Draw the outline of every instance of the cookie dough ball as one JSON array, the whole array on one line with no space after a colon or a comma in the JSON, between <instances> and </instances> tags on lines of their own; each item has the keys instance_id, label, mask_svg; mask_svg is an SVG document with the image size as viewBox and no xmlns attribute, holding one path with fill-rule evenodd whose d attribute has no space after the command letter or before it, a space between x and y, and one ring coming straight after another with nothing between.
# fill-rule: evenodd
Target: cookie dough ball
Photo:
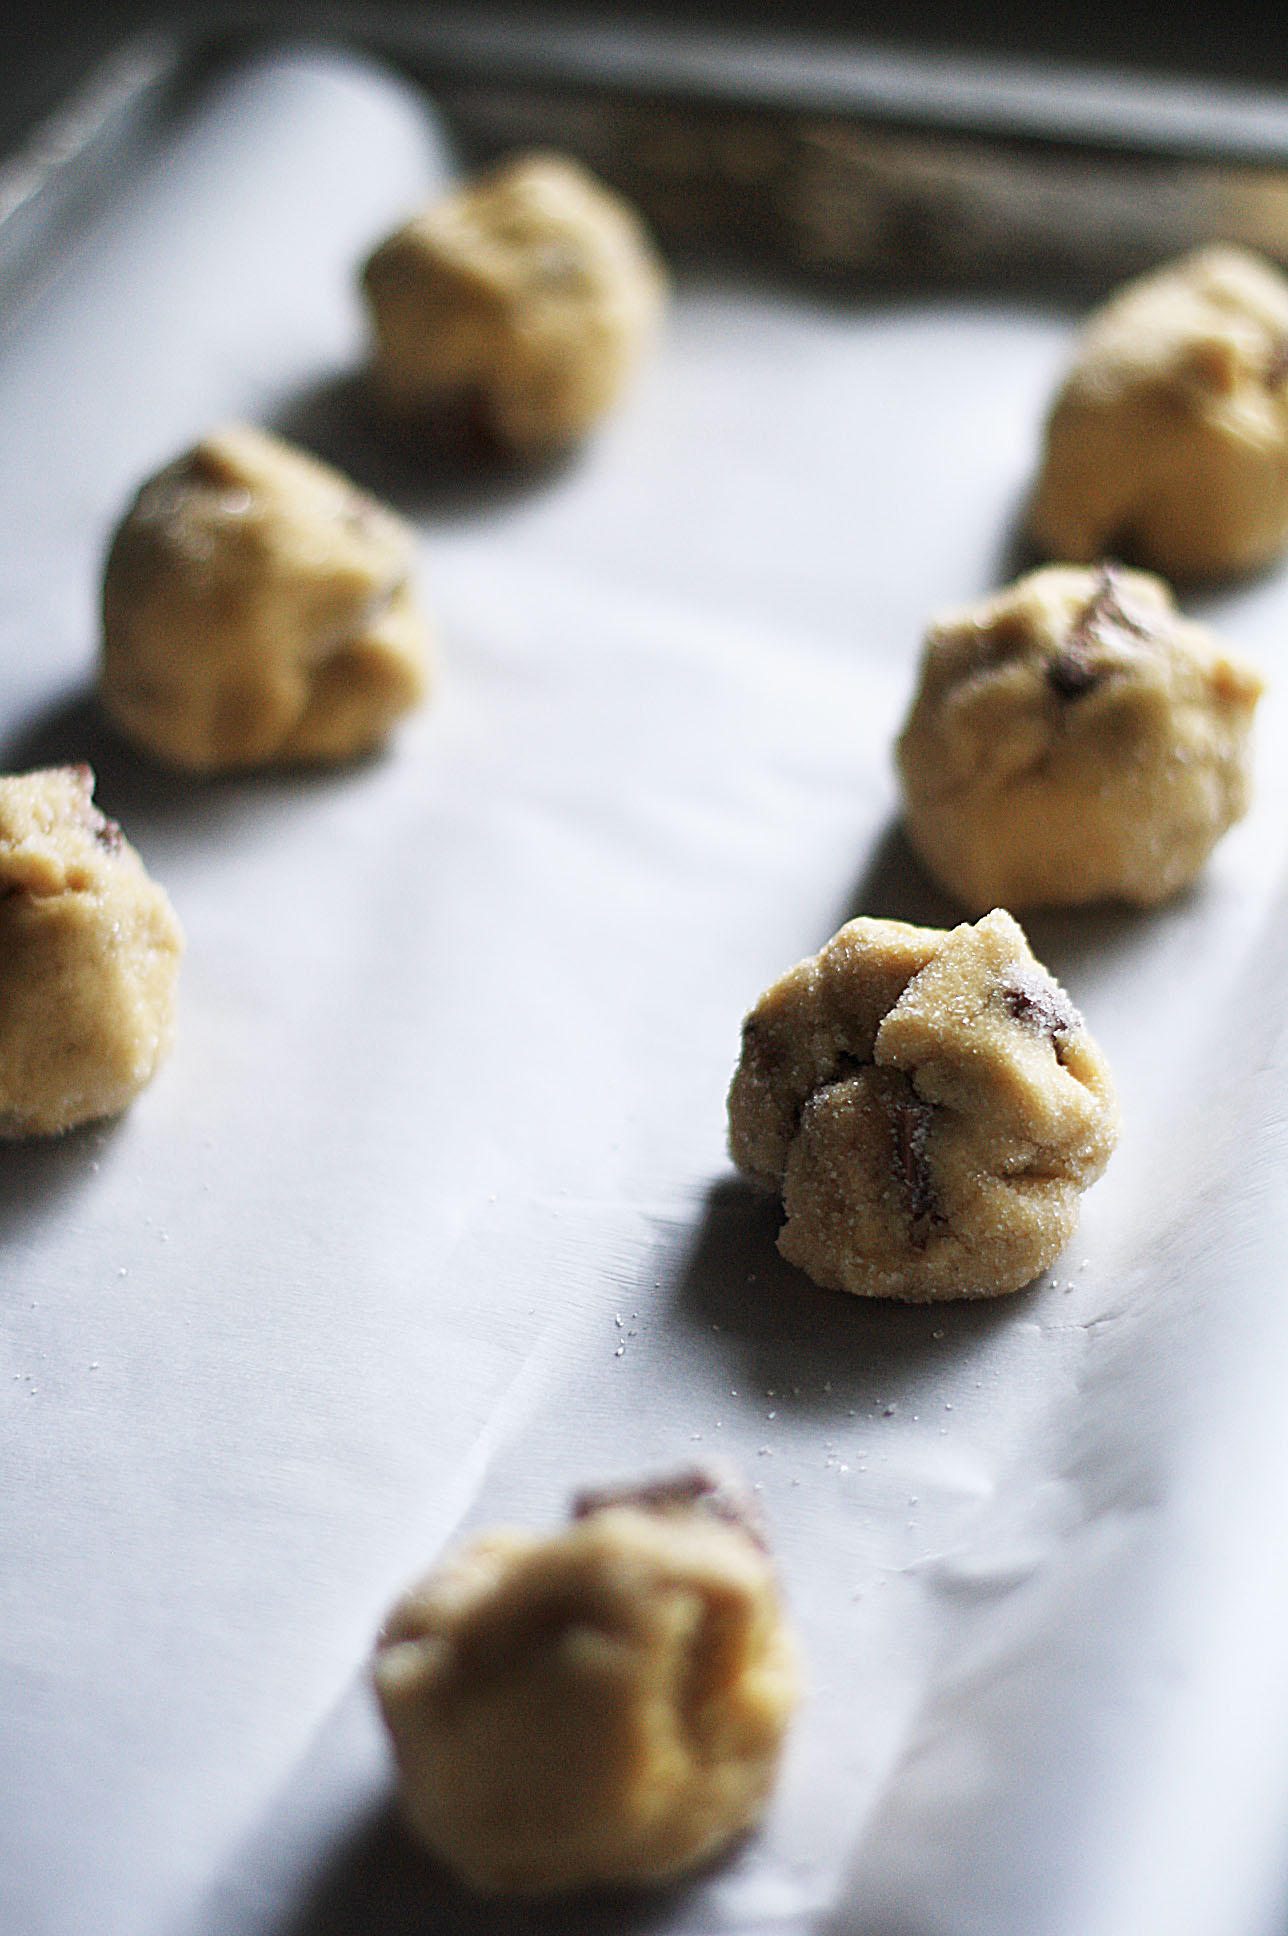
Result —
<instances>
[{"instance_id":1,"label":"cookie dough ball","mask_svg":"<svg viewBox=\"0 0 1288 1936\"><path fill-rule=\"evenodd\" d=\"M1161 580L1104 565L1044 568L976 606L941 619L928 634L918 693L897 748L906 826L912 845L936 879L968 910L1115 900L1151 905L1193 880L1218 839L1247 809L1250 792L1250 728L1263 681L1253 668L1223 651L1205 628L1180 616Z\"/></svg>"},{"instance_id":2,"label":"cookie dough ball","mask_svg":"<svg viewBox=\"0 0 1288 1936\"><path fill-rule=\"evenodd\" d=\"M1130 285L1091 319L1049 418L1044 459L1029 513L1030 534L1044 554L1061 561L1090 562L1110 552L1178 579L1233 573L1266 564L1288 544L1288 282L1269 264L1241 250L1214 246Z\"/></svg>"},{"instance_id":3,"label":"cookie dough ball","mask_svg":"<svg viewBox=\"0 0 1288 1936\"><path fill-rule=\"evenodd\" d=\"M783 1255L823 1287L912 1301L977 1297L1015 1291L1038 1276L1060 1253L1076 1227L1081 1192L1101 1174L1117 1138L1117 1110L1108 1066L1065 993L1034 959L1015 920L998 909L979 922L946 932L864 917L847 924L818 954L794 967L766 992L744 1023L742 1056L729 1093L730 1151L742 1170L782 1196L786 1219L777 1242Z\"/></svg>"},{"instance_id":4,"label":"cookie dough ball","mask_svg":"<svg viewBox=\"0 0 1288 1936\"><path fill-rule=\"evenodd\" d=\"M426 688L430 641L411 586L412 539L399 520L313 457L247 425L221 428L146 483L111 542L103 590L104 641L99 691L106 711L132 740L173 766L204 773L272 764L346 760L380 745L396 719L420 701Z\"/></svg>"},{"instance_id":5,"label":"cookie dough ball","mask_svg":"<svg viewBox=\"0 0 1288 1936\"><path fill-rule=\"evenodd\" d=\"M633 211L576 164L552 155L537 155L508 163L423 211L377 247L361 272L375 333L374 381L385 403L399 416L423 416L463 397L476 405L497 441L523 451L568 444L585 434L617 398L656 335L665 297L665 276Z\"/></svg>"},{"instance_id":6,"label":"cookie dough ball","mask_svg":"<svg viewBox=\"0 0 1288 1936\"><path fill-rule=\"evenodd\" d=\"M147 875L136 852L92 802L94 775L84 765L0 777L0 1137L56 1134L78 1124L116 1114L148 1083L172 1046L182 932L165 894Z\"/></svg>"},{"instance_id":7,"label":"cookie dough ball","mask_svg":"<svg viewBox=\"0 0 1288 1936\"><path fill-rule=\"evenodd\" d=\"M433 1852L478 1891L546 1895L596 1884L661 1883L708 1860L759 1819L772 1785L784 1732L800 1690L796 1651L784 1619L771 1563L739 1489L704 1471L644 1486L581 1496L569 1527L550 1536L512 1529L484 1534L408 1594L391 1615L377 1649L374 1681L400 1764L400 1801L411 1827Z\"/></svg>"}]
</instances>

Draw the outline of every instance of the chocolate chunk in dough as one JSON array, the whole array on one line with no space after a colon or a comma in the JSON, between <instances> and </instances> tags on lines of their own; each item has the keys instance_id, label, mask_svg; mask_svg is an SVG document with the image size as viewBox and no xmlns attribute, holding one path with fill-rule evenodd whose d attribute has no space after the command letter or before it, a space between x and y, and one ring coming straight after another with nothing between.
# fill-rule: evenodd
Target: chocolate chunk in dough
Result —
<instances>
[{"instance_id":1,"label":"chocolate chunk in dough","mask_svg":"<svg viewBox=\"0 0 1288 1936\"><path fill-rule=\"evenodd\" d=\"M741 1488L723 1474L685 1473L672 1479L582 1493L570 1524L551 1535L505 1528L479 1536L400 1600L381 1635L374 1666L376 1688L399 1762L401 1808L416 1835L469 1885L483 1892L549 1895L596 1884L663 1883L708 1861L759 1819L771 1790L787 1725L799 1695L799 1665L770 1560Z\"/></svg>"},{"instance_id":2,"label":"chocolate chunk in dough","mask_svg":"<svg viewBox=\"0 0 1288 1936\"><path fill-rule=\"evenodd\" d=\"M1160 579L1118 567L1044 567L975 605L937 620L926 639L917 694L897 748L907 834L931 874L968 911L1115 900L1151 905L1175 893L1194 880L1221 835L1248 810L1251 787L1251 727L1263 680L1253 666L1223 648L1206 628L1181 616Z\"/></svg>"},{"instance_id":3,"label":"chocolate chunk in dough","mask_svg":"<svg viewBox=\"0 0 1288 1936\"><path fill-rule=\"evenodd\" d=\"M729 1097L730 1147L738 1166L781 1194L786 1218L778 1240L781 1253L826 1288L913 1301L986 1296L1014 1291L1033 1280L1057 1258L1075 1229L1081 1193L1102 1172L1117 1138L1117 1109L1107 1064L1068 997L1035 961L1013 917L1000 910L948 932L865 918L848 923L820 952L775 982L752 1011Z\"/></svg>"}]
</instances>

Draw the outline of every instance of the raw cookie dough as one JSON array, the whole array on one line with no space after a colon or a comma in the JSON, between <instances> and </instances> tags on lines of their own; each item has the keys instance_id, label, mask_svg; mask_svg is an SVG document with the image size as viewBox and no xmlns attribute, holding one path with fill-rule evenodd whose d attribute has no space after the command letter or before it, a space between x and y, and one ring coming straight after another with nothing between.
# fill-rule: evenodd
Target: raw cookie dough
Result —
<instances>
[{"instance_id":1,"label":"raw cookie dough","mask_svg":"<svg viewBox=\"0 0 1288 1936\"><path fill-rule=\"evenodd\" d=\"M1252 667L1222 650L1205 628L1180 616L1161 580L1108 566L1045 568L969 609L942 617L928 633L918 693L898 746L907 833L931 873L968 911L1106 900L1153 904L1192 881L1221 834L1248 809L1250 790L1250 728L1263 681Z\"/></svg>"},{"instance_id":2,"label":"raw cookie dough","mask_svg":"<svg viewBox=\"0 0 1288 1936\"><path fill-rule=\"evenodd\" d=\"M1035 961L1013 917L998 909L979 922L947 932L863 917L846 924L819 954L793 967L764 994L744 1023L742 1056L729 1094L730 1150L738 1166L782 1197L786 1219L777 1241L782 1254L824 1287L918 1302L1013 1292L1038 1276L1064 1248L1076 1226L1080 1194L1102 1171L1116 1141L1117 1109L1108 1066L1062 988Z\"/></svg>"},{"instance_id":3,"label":"raw cookie dough","mask_svg":"<svg viewBox=\"0 0 1288 1936\"><path fill-rule=\"evenodd\" d=\"M570 1526L549 1536L507 1528L483 1534L402 1598L381 1635L374 1667L376 1690L398 1754L401 1807L416 1834L470 1885L481 1891L545 1895L596 1884L660 1883L705 1862L759 1819L771 1788L784 1732L800 1691L796 1649L784 1622L773 1569L742 1490L722 1475L698 1471L665 1481L580 1496Z\"/></svg>"},{"instance_id":4,"label":"raw cookie dough","mask_svg":"<svg viewBox=\"0 0 1288 1936\"><path fill-rule=\"evenodd\" d=\"M300 450L247 425L220 428L145 484L113 539L105 570L100 694L107 712L129 737L166 762L196 773L270 764L344 760L374 748L425 692L430 641L411 586L412 538L401 522L337 473Z\"/></svg>"},{"instance_id":5,"label":"raw cookie dough","mask_svg":"<svg viewBox=\"0 0 1288 1936\"><path fill-rule=\"evenodd\" d=\"M1237 572L1267 563L1288 544L1288 281L1266 261L1236 248L1211 246L1127 287L1091 318L1048 420L1044 460L1029 511L1030 534L1047 557L1087 563L1110 552L1179 579Z\"/></svg>"},{"instance_id":6,"label":"raw cookie dough","mask_svg":"<svg viewBox=\"0 0 1288 1936\"><path fill-rule=\"evenodd\" d=\"M634 212L581 168L557 156L537 154L503 165L421 212L377 247L361 272L375 333L374 378L377 391L396 415L417 417L465 397L477 405L488 430L498 441L522 451L566 444L582 436L616 399L656 335L667 289L664 273Z\"/></svg>"},{"instance_id":7,"label":"raw cookie dough","mask_svg":"<svg viewBox=\"0 0 1288 1936\"><path fill-rule=\"evenodd\" d=\"M148 877L136 852L92 802L94 775L84 765L0 777L0 1137L54 1134L121 1111L149 1081L172 1046L182 932L164 891Z\"/></svg>"}]
</instances>

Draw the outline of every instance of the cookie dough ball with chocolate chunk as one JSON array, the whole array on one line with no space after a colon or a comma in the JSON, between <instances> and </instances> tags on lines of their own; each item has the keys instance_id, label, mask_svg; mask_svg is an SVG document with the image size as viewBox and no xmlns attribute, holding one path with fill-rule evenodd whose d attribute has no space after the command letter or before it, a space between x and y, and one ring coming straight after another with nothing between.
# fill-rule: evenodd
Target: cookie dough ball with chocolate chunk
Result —
<instances>
[{"instance_id":1,"label":"cookie dough ball with chocolate chunk","mask_svg":"<svg viewBox=\"0 0 1288 1936\"><path fill-rule=\"evenodd\" d=\"M494 438L520 451L567 444L585 434L617 398L656 335L665 299L665 275L639 222L628 206L573 162L540 153L497 168L417 215L376 249L361 273L375 333L374 379L378 392L396 415L417 418L463 399L476 406Z\"/></svg>"},{"instance_id":2,"label":"cookie dough ball with chocolate chunk","mask_svg":"<svg viewBox=\"0 0 1288 1936\"><path fill-rule=\"evenodd\" d=\"M275 764L346 760L376 747L426 690L430 639L411 586L413 540L399 520L326 465L258 429L234 424L219 430L144 484L113 540L105 570L100 694L107 712L129 737L167 763L201 774Z\"/></svg>"},{"instance_id":3,"label":"cookie dough ball with chocolate chunk","mask_svg":"<svg viewBox=\"0 0 1288 1936\"><path fill-rule=\"evenodd\" d=\"M480 1891L546 1895L596 1884L661 1883L704 1863L757 1821L765 1806L799 1685L796 1650L782 1612L773 1568L741 1490L719 1475L702 1472L644 1486L582 1495L567 1528L549 1535L506 1529L483 1534L403 1598L381 1634L373 1675L399 1763L401 1808L417 1836L467 1883Z\"/></svg>"},{"instance_id":4,"label":"cookie dough ball with chocolate chunk","mask_svg":"<svg viewBox=\"0 0 1288 1936\"><path fill-rule=\"evenodd\" d=\"M1117 1138L1117 1110L1108 1066L1065 992L1035 961L1015 920L1000 910L948 932L863 917L848 924L817 955L795 966L767 991L745 1021L741 1059L729 1093L730 1151L743 1171L781 1195L786 1216L778 1241L782 1254L825 1288L912 1301L977 1297L1016 1291L1051 1265L1076 1228L1081 1193L1101 1174Z\"/></svg>"},{"instance_id":5,"label":"cookie dough ball with chocolate chunk","mask_svg":"<svg viewBox=\"0 0 1288 1936\"><path fill-rule=\"evenodd\" d=\"M918 693L897 748L907 832L916 851L944 888L969 911L1116 899L1138 904L1157 903L1194 879L1218 839L1247 809L1250 793L1250 730L1263 681L1253 667L1221 649L1206 628L1181 617L1161 580L1104 565L1043 568L975 606L940 619L928 633Z\"/></svg>"},{"instance_id":6,"label":"cookie dough ball with chocolate chunk","mask_svg":"<svg viewBox=\"0 0 1288 1936\"><path fill-rule=\"evenodd\" d=\"M1030 534L1047 557L1086 563L1111 552L1179 580L1241 571L1266 564L1288 544L1288 282L1272 265L1242 250L1212 246L1128 286L1090 320L1048 420L1044 458L1029 513Z\"/></svg>"},{"instance_id":7,"label":"cookie dough ball with chocolate chunk","mask_svg":"<svg viewBox=\"0 0 1288 1936\"><path fill-rule=\"evenodd\" d=\"M93 805L93 774L83 765L0 777L0 1137L48 1135L120 1112L149 1081L172 1046L182 933L166 895L150 878L118 827Z\"/></svg>"}]
</instances>

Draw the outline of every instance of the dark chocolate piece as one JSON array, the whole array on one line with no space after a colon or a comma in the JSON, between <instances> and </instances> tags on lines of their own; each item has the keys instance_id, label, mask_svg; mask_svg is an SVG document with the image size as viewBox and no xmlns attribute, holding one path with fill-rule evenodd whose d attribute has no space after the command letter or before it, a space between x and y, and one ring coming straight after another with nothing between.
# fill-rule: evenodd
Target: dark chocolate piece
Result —
<instances>
[{"instance_id":1,"label":"dark chocolate piece","mask_svg":"<svg viewBox=\"0 0 1288 1936\"><path fill-rule=\"evenodd\" d=\"M1009 982L1001 991L1001 997L1011 1016L1020 1023L1053 1035L1069 1032L1082 1026L1080 1014L1055 983L1045 978L1027 977L1022 981Z\"/></svg>"},{"instance_id":2,"label":"dark chocolate piece","mask_svg":"<svg viewBox=\"0 0 1288 1936\"><path fill-rule=\"evenodd\" d=\"M663 1513L694 1508L743 1531L762 1547L765 1543L755 1502L734 1472L711 1464L650 1480L628 1481L615 1485L583 1489L573 1496L570 1511L572 1519L581 1519L615 1507L633 1507L646 1511Z\"/></svg>"},{"instance_id":3,"label":"dark chocolate piece","mask_svg":"<svg viewBox=\"0 0 1288 1936\"><path fill-rule=\"evenodd\" d=\"M1046 669L1046 681L1062 700L1075 700L1094 688L1103 678L1103 671L1092 666L1084 652L1074 651L1067 643L1048 663Z\"/></svg>"},{"instance_id":4,"label":"dark chocolate piece","mask_svg":"<svg viewBox=\"0 0 1288 1936\"><path fill-rule=\"evenodd\" d=\"M895 1167L910 1221L910 1241L915 1250L926 1248L934 1225L943 1221L939 1211L927 1151L934 1106L912 1095L894 1101L891 1107L895 1146Z\"/></svg>"},{"instance_id":5,"label":"dark chocolate piece","mask_svg":"<svg viewBox=\"0 0 1288 1936\"><path fill-rule=\"evenodd\" d=\"M1108 668L1096 664L1093 654L1096 646L1107 644L1106 630L1118 630L1145 642L1156 635L1150 625L1125 608L1121 601L1118 569L1108 560L1101 565L1095 589L1066 638L1046 666L1046 681L1062 699L1074 701L1103 681Z\"/></svg>"}]
</instances>

